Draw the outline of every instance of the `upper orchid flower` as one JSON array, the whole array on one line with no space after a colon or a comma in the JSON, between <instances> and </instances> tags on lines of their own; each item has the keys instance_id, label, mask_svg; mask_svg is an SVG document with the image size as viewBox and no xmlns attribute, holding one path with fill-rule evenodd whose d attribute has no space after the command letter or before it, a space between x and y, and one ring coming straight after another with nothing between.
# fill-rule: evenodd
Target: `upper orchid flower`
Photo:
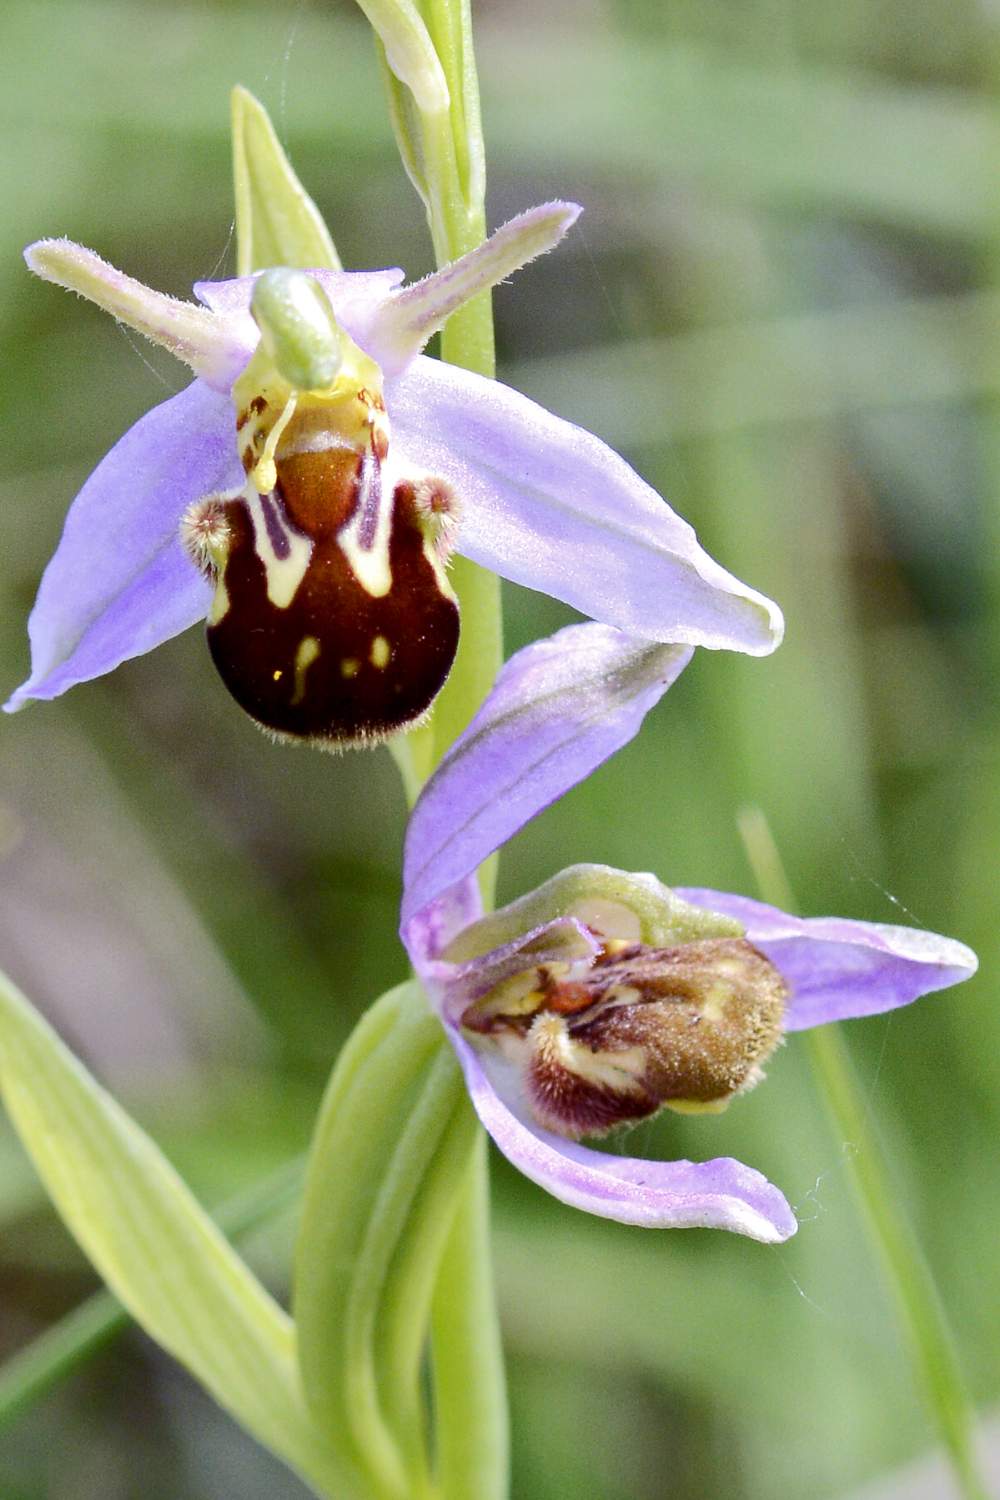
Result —
<instances>
[{"instance_id":1,"label":"upper orchid flower","mask_svg":"<svg viewBox=\"0 0 1000 1500\"><path fill-rule=\"evenodd\" d=\"M668 1108L715 1111L755 1083L785 1032L889 1010L972 975L977 959L963 944L919 930L833 918L799 919L755 900L705 889L668 890L653 876L578 865L501 911L484 917L473 871L494 849L636 733L643 717L684 667L691 651L638 643L600 625L582 625L523 650L506 665L481 711L444 758L415 807L406 842L402 933L419 976L435 1002L461 1062L474 1106L498 1146L516 1166L563 1201L603 1216L646 1226L714 1226L777 1242L795 1232L795 1219L783 1195L759 1173L729 1158L698 1163L639 1161L586 1148L577 1141Z\"/></svg>"},{"instance_id":2,"label":"upper orchid flower","mask_svg":"<svg viewBox=\"0 0 1000 1500\"><path fill-rule=\"evenodd\" d=\"M425 343L458 307L558 242L580 210L556 202L522 214L475 251L422 281L401 289L402 272L274 271L194 288L202 305L177 301L149 290L68 241L40 241L25 253L35 274L78 291L172 352L195 372L194 383L135 423L90 476L70 510L62 540L44 575L30 623L33 671L6 707L57 694L159 644L207 615L211 653L229 689L253 718L278 733L342 744L371 741L416 721L428 707L447 675L457 645L458 609L444 567L452 547L507 578L550 594L637 637L765 654L781 640L781 613L706 556L693 532L631 468L601 442L504 386L420 355Z\"/></svg>"}]
</instances>

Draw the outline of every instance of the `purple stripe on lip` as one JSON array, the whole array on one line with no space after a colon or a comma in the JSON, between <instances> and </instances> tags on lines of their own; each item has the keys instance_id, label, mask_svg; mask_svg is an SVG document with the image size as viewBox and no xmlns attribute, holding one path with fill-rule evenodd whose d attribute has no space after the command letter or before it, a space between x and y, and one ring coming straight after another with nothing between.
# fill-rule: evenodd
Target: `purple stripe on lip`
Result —
<instances>
[{"instance_id":1,"label":"purple stripe on lip","mask_svg":"<svg viewBox=\"0 0 1000 1500\"><path fill-rule=\"evenodd\" d=\"M290 540L272 499L270 495L261 495L260 499L268 537L275 556L280 561L284 560L290 555Z\"/></svg>"},{"instance_id":2,"label":"purple stripe on lip","mask_svg":"<svg viewBox=\"0 0 1000 1500\"><path fill-rule=\"evenodd\" d=\"M374 545L377 533L379 513L382 495L381 476L381 464L376 454L369 449L363 454L358 483L361 517L358 534L358 546L364 550L370 550Z\"/></svg>"}]
</instances>

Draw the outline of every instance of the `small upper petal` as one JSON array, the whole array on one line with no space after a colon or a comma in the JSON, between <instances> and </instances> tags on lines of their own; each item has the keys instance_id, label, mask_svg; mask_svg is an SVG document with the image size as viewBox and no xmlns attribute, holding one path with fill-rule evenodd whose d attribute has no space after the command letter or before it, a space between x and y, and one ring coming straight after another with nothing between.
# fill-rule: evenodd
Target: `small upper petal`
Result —
<instances>
[{"instance_id":1,"label":"small upper petal","mask_svg":"<svg viewBox=\"0 0 1000 1500\"><path fill-rule=\"evenodd\" d=\"M371 332L372 346L365 349L378 362L389 379L401 373L451 315L480 292L494 286L537 257L554 248L583 211L578 204L554 201L530 209L502 226L476 248L428 276L385 299L376 312Z\"/></svg>"},{"instance_id":2,"label":"small upper petal","mask_svg":"<svg viewBox=\"0 0 1000 1500\"><path fill-rule=\"evenodd\" d=\"M421 356L386 391L398 452L413 466L449 480L464 505L458 548L475 561L513 581L561 599L594 618L649 639L766 655L779 644L784 624L777 606L732 576L705 553L692 530L624 460L593 435L561 419L502 384Z\"/></svg>"},{"instance_id":3,"label":"small upper petal","mask_svg":"<svg viewBox=\"0 0 1000 1500\"><path fill-rule=\"evenodd\" d=\"M679 888L677 893L687 901L735 918L745 926L746 935L778 968L792 989L784 1022L789 1032L839 1020L881 1013L907 1004L925 994L959 983L975 974L979 962L973 952L960 942L919 929L836 918L799 918L749 898L711 890Z\"/></svg>"},{"instance_id":4,"label":"small upper petal","mask_svg":"<svg viewBox=\"0 0 1000 1500\"><path fill-rule=\"evenodd\" d=\"M467 875L538 813L589 774L637 733L644 717L689 663L691 647L657 645L631 638L608 626L586 624L568 627L520 651L504 666L481 710L445 756L417 802L408 828L404 858L403 924Z\"/></svg>"},{"instance_id":5,"label":"small upper petal","mask_svg":"<svg viewBox=\"0 0 1000 1500\"><path fill-rule=\"evenodd\" d=\"M323 285L339 321L356 343L379 364L389 380L402 372L452 314L480 292L495 285L538 256L554 248L581 213L579 205L559 201L542 204L513 218L476 248L401 291L396 291L404 272L395 269L366 272L308 271ZM194 292L212 311L230 316L253 347L252 320L247 319L253 276L230 281L197 283Z\"/></svg>"},{"instance_id":6,"label":"small upper petal","mask_svg":"<svg viewBox=\"0 0 1000 1500\"><path fill-rule=\"evenodd\" d=\"M45 239L29 245L23 253L26 263L35 276L76 292L186 363L193 373L221 393L227 393L247 358L238 327L212 310L159 293L122 272L85 247L65 239Z\"/></svg>"},{"instance_id":7,"label":"small upper petal","mask_svg":"<svg viewBox=\"0 0 1000 1500\"><path fill-rule=\"evenodd\" d=\"M198 380L142 417L96 467L71 506L59 544L44 573L29 624L32 659L31 675L5 705L9 712L32 698L51 699L75 684L109 672L122 661L152 649L205 616L211 591L184 551L179 538L179 521L188 503L204 495L239 486L242 477L233 436L233 412L228 398Z\"/></svg>"},{"instance_id":8,"label":"small upper petal","mask_svg":"<svg viewBox=\"0 0 1000 1500\"><path fill-rule=\"evenodd\" d=\"M454 963L435 956L427 942L428 932L419 916L411 923L407 932L408 950L423 983L434 996L439 1014L446 1023L456 1027L470 1004L504 981L537 966L553 963L592 961L600 951L599 941L583 924L571 918L555 918L492 950L485 956Z\"/></svg>"},{"instance_id":9,"label":"small upper petal","mask_svg":"<svg viewBox=\"0 0 1000 1500\"><path fill-rule=\"evenodd\" d=\"M722 1158L700 1163L685 1161L662 1162L604 1154L548 1133L502 1097L503 1080L490 1078L487 1061L453 1028L449 1028L477 1114L499 1148L519 1170L564 1203L602 1217L647 1228L711 1227L733 1231L766 1243L782 1242L796 1232L796 1220L782 1193L760 1173L732 1159Z\"/></svg>"}]
</instances>

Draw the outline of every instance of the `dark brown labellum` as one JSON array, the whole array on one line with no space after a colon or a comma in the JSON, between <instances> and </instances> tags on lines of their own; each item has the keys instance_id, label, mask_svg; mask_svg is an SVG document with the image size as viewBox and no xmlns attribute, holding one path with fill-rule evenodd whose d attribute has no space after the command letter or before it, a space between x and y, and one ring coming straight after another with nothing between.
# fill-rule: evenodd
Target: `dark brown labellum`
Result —
<instances>
[{"instance_id":1,"label":"dark brown labellum","mask_svg":"<svg viewBox=\"0 0 1000 1500\"><path fill-rule=\"evenodd\" d=\"M397 482L390 496L383 493L381 446L373 442L361 451L346 445L296 451L277 458L274 490L259 496L251 484L241 497L221 500L227 542L207 631L213 661L234 698L259 724L278 735L343 747L379 741L422 717L443 685L455 655L459 633L459 611L421 522L413 483Z\"/></svg>"}]
</instances>

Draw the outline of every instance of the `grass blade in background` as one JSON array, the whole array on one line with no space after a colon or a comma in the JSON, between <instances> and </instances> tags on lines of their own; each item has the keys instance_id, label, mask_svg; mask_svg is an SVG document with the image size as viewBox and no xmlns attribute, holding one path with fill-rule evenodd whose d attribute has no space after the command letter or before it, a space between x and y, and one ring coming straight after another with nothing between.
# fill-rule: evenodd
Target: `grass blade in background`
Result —
<instances>
[{"instance_id":1,"label":"grass blade in background","mask_svg":"<svg viewBox=\"0 0 1000 1500\"><path fill-rule=\"evenodd\" d=\"M884 1267L907 1333L913 1365L951 1461L954 1474L964 1500L989 1500L975 1449L976 1414L970 1402L948 1318L923 1252L900 1204L870 1118L861 1097L850 1059L837 1024L810 1028L802 1034L819 1091L835 1131L853 1146L851 1173L871 1241ZM747 809L741 814L740 829L761 899L792 913L797 907L767 821L759 809Z\"/></svg>"}]
</instances>

